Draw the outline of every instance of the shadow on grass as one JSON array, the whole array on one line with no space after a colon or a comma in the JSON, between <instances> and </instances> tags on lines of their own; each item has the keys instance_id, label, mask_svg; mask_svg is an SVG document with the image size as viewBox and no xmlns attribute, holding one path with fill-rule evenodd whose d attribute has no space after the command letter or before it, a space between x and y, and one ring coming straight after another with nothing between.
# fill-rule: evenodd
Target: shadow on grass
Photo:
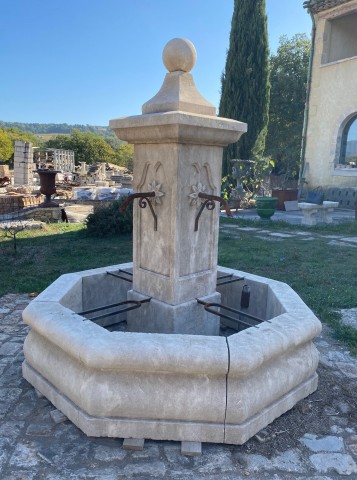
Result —
<instances>
[{"instance_id":1,"label":"shadow on grass","mask_svg":"<svg viewBox=\"0 0 357 480\"><path fill-rule=\"evenodd\" d=\"M12 239L0 237L0 255L2 259L0 263L0 296L9 293L21 293L40 292L62 274L110 265L130 261L132 257L132 235L98 238L89 236L83 226L67 227L59 225L47 227L43 230L26 231L18 235L16 253L14 249Z\"/></svg>"}]
</instances>

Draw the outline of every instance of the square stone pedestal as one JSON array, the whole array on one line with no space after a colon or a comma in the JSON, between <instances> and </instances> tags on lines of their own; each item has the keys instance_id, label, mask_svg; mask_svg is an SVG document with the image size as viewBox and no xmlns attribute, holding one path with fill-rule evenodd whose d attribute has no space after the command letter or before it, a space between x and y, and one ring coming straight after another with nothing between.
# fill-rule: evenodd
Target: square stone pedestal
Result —
<instances>
[{"instance_id":1,"label":"square stone pedestal","mask_svg":"<svg viewBox=\"0 0 357 480\"><path fill-rule=\"evenodd\" d=\"M127 312L127 318L128 330L132 332L178 334L204 335L215 336L219 335L220 319L218 316L206 312L203 306L199 304L194 300L177 305L171 305L153 298L150 302L142 304L141 308ZM147 299L147 297L133 290L129 290L127 299L139 301ZM214 294L200 298L206 302L220 303L221 299L220 293L216 292Z\"/></svg>"}]
</instances>

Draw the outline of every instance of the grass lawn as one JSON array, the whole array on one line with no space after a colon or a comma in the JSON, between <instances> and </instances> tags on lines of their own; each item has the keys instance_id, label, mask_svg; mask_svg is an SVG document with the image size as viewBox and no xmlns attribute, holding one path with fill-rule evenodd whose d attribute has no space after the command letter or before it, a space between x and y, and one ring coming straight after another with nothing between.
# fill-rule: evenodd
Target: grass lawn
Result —
<instances>
[{"instance_id":1,"label":"grass lawn","mask_svg":"<svg viewBox=\"0 0 357 480\"><path fill-rule=\"evenodd\" d=\"M357 332L351 328L341 325L335 309L357 307L357 248L331 245L329 235L357 236L357 222L351 222L347 224L308 228L280 223L269 224L233 219L222 219L219 249L219 264L286 282L295 290L322 321L331 325L339 337L345 341L355 354L357 354ZM40 292L62 274L77 271L130 261L132 257L132 241L130 236L102 238L89 237L85 228L82 224L52 224L41 230L26 231L19 234L17 253L14 252L12 239L0 237L0 296L9 293L21 293ZM256 232L237 230L236 226L252 226L281 232L308 231L314 236L314 240L302 240L296 237L286 238L279 240L256 238Z\"/></svg>"},{"instance_id":2,"label":"grass lawn","mask_svg":"<svg viewBox=\"0 0 357 480\"><path fill-rule=\"evenodd\" d=\"M12 238L2 238L0 230L0 296L9 293L21 293L40 292L62 274L130 261L132 257L132 240L131 236L104 238L97 238L89 236L83 224L48 224L45 229L24 231L17 235L17 252L14 251Z\"/></svg>"}]
</instances>

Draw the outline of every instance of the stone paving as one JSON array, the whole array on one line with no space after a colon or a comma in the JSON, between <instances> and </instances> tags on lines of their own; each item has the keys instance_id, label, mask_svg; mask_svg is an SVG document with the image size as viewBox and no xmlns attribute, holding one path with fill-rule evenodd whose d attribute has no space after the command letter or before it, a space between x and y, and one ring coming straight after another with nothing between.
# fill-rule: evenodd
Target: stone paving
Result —
<instances>
[{"instance_id":1,"label":"stone paving","mask_svg":"<svg viewBox=\"0 0 357 480\"><path fill-rule=\"evenodd\" d=\"M256 237L268 241L282 241L291 238L298 238L302 241L310 241L319 238L324 238L328 240L328 244L333 246L344 247L357 248L357 237L347 237L343 235L326 235L314 232L304 231L295 231L295 230L280 232L272 231L257 227L241 227L236 224L225 223L220 226L220 233L227 233L233 237L239 237L240 232L251 232Z\"/></svg>"},{"instance_id":2,"label":"stone paving","mask_svg":"<svg viewBox=\"0 0 357 480\"><path fill-rule=\"evenodd\" d=\"M270 479L275 480L331 480L339 478L357 478L357 426L348 424L350 406L342 402L338 405L339 412L326 412L326 419L329 423L329 433L318 436L314 430L307 429L298 442L298 446L275 449L271 455L255 453L253 446L270 439L264 438L265 432L261 432L244 446L202 444L202 456L196 457L181 456L179 442L158 441L146 441L143 451L130 451L122 448L123 439L88 438L25 381L21 374L21 364L23 360L22 345L29 328L22 323L21 311L32 300L26 295L7 294L0 299L0 479L5 480L71 480L154 479L239 480L247 478L254 480ZM357 359L351 356L345 348L330 337L325 328L316 343L321 353L321 364L336 380L352 382L352 386L357 392Z\"/></svg>"}]
</instances>

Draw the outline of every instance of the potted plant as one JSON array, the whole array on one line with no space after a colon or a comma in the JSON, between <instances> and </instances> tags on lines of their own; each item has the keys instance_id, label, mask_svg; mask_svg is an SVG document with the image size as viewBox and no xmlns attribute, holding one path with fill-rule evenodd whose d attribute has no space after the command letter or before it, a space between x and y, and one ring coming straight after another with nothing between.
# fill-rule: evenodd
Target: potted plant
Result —
<instances>
[{"instance_id":1,"label":"potted plant","mask_svg":"<svg viewBox=\"0 0 357 480\"><path fill-rule=\"evenodd\" d=\"M274 163L270 157L263 157L253 160L248 160L236 159L232 160L233 166L233 177L235 178L237 187L241 189L244 193L245 199L249 202L254 197L258 215L264 219L268 219L274 214L277 203L277 198L269 195L270 191L270 177L269 177L274 166Z\"/></svg>"},{"instance_id":2,"label":"potted plant","mask_svg":"<svg viewBox=\"0 0 357 480\"><path fill-rule=\"evenodd\" d=\"M255 204L258 215L264 220L268 220L272 217L276 210L278 202L278 198L274 196L268 195L270 192L270 185L267 183L261 183L260 190L262 194L261 196L255 196Z\"/></svg>"},{"instance_id":3,"label":"potted plant","mask_svg":"<svg viewBox=\"0 0 357 480\"><path fill-rule=\"evenodd\" d=\"M241 202L244 197L245 193L243 187L240 185L238 180L234 176L228 175L222 178L221 197L227 201L229 206L231 210L233 209L238 210L241 206Z\"/></svg>"}]
</instances>

